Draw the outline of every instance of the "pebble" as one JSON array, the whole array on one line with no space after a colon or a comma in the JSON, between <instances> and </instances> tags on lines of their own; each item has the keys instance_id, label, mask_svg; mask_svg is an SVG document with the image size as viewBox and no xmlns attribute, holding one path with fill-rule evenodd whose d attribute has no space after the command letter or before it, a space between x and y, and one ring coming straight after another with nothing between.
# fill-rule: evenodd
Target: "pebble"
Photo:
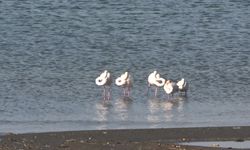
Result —
<instances>
[{"instance_id":1,"label":"pebble","mask_svg":"<svg viewBox=\"0 0 250 150\"><path fill-rule=\"evenodd\" d=\"M103 134L107 134L107 132L105 131L103 131Z\"/></svg>"},{"instance_id":2,"label":"pebble","mask_svg":"<svg viewBox=\"0 0 250 150\"><path fill-rule=\"evenodd\" d=\"M84 140L80 140L80 143L85 143L85 141Z\"/></svg>"},{"instance_id":3,"label":"pebble","mask_svg":"<svg viewBox=\"0 0 250 150\"><path fill-rule=\"evenodd\" d=\"M66 142L75 142L77 140L75 139L70 139L66 140Z\"/></svg>"},{"instance_id":4,"label":"pebble","mask_svg":"<svg viewBox=\"0 0 250 150\"><path fill-rule=\"evenodd\" d=\"M235 126L232 128L237 130L242 128L238 126Z\"/></svg>"},{"instance_id":5,"label":"pebble","mask_svg":"<svg viewBox=\"0 0 250 150\"><path fill-rule=\"evenodd\" d=\"M50 148L50 145L45 144L47 145L43 146L46 148Z\"/></svg>"},{"instance_id":6,"label":"pebble","mask_svg":"<svg viewBox=\"0 0 250 150\"><path fill-rule=\"evenodd\" d=\"M212 144L212 147L220 147L220 145L218 144Z\"/></svg>"},{"instance_id":7,"label":"pebble","mask_svg":"<svg viewBox=\"0 0 250 150\"><path fill-rule=\"evenodd\" d=\"M58 147L63 148L68 148L70 146L63 144L62 144Z\"/></svg>"}]
</instances>

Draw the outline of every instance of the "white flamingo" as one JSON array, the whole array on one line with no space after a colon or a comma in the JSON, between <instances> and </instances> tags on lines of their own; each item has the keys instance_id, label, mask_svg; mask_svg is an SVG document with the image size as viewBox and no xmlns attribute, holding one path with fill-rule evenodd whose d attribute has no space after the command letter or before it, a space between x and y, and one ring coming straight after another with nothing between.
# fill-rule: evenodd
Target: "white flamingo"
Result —
<instances>
[{"instance_id":1,"label":"white flamingo","mask_svg":"<svg viewBox=\"0 0 250 150\"><path fill-rule=\"evenodd\" d=\"M151 86L155 86L155 98L157 95L157 91L159 86L160 87L164 86L165 82L165 79L160 77L160 75L161 74L157 73L157 71L153 71L155 72L150 73L148 77L148 87L147 94L148 92L148 91Z\"/></svg>"},{"instance_id":2,"label":"white flamingo","mask_svg":"<svg viewBox=\"0 0 250 150\"><path fill-rule=\"evenodd\" d=\"M131 75L127 72L126 72L123 74L115 80L115 84L118 86L123 87L124 96L125 96L129 97L130 95L130 91L132 87L132 82Z\"/></svg>"},{"instance_id":3,"label":"white flamingo","mask_svg":"<svg viewBox=\"0 0 250 150\"><path fill-rule=\"evenodd\" d=\"M181 80L177 82L178 89L180 93L184 92L185 96L187 95L187 91L189 87L189 86L185 79L183 77Z\"/></svg>"},{"instance_id":4,"label":"white flamingo","mask_svg":"<svg viewBox=\"0 0 250 150\"><path fill-rule=\"evenodd\" d=\"M164 90L168 96L169 99L170 94L173 98L174 94L174 93L178 92L178 87L175 82L171 81L172 80L168 80L165 82L164 89Z\"/></svg>"},{"instance_id":5,"label":"white flamingo","mask_svg":"<svg viewBox=\"0 0 250 150\"><path fill-rule=\"evenodd\" d=\"M111 96L111 86L112 80L110 72L109 73L106 69L104 72L102 72L100 76L96 78L95 83L99 86L103 86L104 88L104 93L103 91L104 95L104 100L108 99L109 100ZM106 89L107 88L109 89Z\"/></svg>"}]
</instances>

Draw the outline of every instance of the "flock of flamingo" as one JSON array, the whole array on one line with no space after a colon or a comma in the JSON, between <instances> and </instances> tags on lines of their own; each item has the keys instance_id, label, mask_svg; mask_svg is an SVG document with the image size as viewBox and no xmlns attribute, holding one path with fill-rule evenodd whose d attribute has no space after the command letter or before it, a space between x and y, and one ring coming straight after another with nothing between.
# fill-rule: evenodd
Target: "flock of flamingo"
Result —
<instances>
[{"instance_id":1,"label":"flock of flamingo","mask_svg":"<svg viewBox=\"0 0 250 150\"><path fill-rule=\"evenodd\" d=\"M148 75L148 87L147 94L148 92L150 87L153 86L155 87L155 98L157 95L157 91L159 87L163 87L164 90L168 96L168 98L175 95L173 94L179 92L180 94L184 93L185 97L186 96L188 88L188 84L184 78L183 78L180 80L176 81L165 79L156 71L154 71ZM109 71L105 70L97 77L95 81L98 86L103 86L104 88L103 94L104 96L104 100L109 100L111 97L111 89L112 79L111 75ZM123 88L123 93L125 97L129 97L132 86L132 81L131 74L128 72L123 73L120 77L116 78L115 83L118 86Z\"/></svg>"}]
</instances>

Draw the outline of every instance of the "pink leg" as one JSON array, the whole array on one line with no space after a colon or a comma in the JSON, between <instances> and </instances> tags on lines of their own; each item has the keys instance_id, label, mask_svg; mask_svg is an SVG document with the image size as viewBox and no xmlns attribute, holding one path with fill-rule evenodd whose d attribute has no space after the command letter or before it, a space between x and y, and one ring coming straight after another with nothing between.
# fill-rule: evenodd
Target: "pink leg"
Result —
<instances>
[{"instance_id":1,"label":"pink leg","mask_svg":"<svg viewBox=\"0 0 250 150\"><path fill-rule=\"evenodd\" d=\"M130 88L128 88L128 97L130 97Z\"/></svg>"},{"instance_id":2,"label":"pink leg","mask_svg":"<svg viewBox=\"0 0 250 150\"><path fill-rule=\"evenodd\" d=\"M105 100L107 100L109 96L109 91L108 86L106 90L106 95Z\"/></svg>"},{"instance_id":3,"label":"pink leg","mask_svg":"<svg viewBox=\"0 0 250 150\"><path fill-rule=\"evenodd\" d=\"M108 90L108 100L112 99L111 98L111 87L109 87Z\"/></svg>"},{"instance_id":4,"label":"pink leg","mask_svg":"<svg viewBox=\"0 0 250 150\"><path fill-rule=\"evenodd\" d=\"M104 85L103 94L103 98L105 101L106 97L106 87Z\"/></svg>"},{"instance_id":5,"label":"pink leg","mask_svg":"<svg viewBox=\"0 0 250 150\"><path fill-rule=\"evenodd\" d=\"M126 95L126 90L127 89L123 88L123 92L124 96L123 94L124 98Z\"/></svg>"},{"instance_id":6,"label":"pink leg","mask_svg":"<svg viewBox=\"0 0 250 150\"><path fill-rule=\"evenodd\" d=\"M158 89L159 88L155 87L155 97L157 97L157 93Z\"/></svg>"}]
</instances>

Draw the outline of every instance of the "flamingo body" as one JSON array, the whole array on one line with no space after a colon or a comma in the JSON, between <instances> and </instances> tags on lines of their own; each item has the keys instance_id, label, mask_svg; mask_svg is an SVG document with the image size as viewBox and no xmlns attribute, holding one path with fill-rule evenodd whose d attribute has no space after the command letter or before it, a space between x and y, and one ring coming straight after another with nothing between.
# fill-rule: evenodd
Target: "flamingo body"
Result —
<instances>
[{"instance_id":1,"label":"flamingo body","mask_svg":"<svg viewBox=\"0 0 250 150\"><path fill-rule=\"evenodd\" d=\"M105 99L110 99L111 95L111 88L112 80L110 72L109 73L106 69L105 71L101 73L99 77L96 78L95 83L99 86L103 86L104 88L104 99L107 100ZM108 92L106 89L108 86Z\"/></svg>"},{"instance_id":2,"label":"flamingo body","mask_svg":"<svg viewBox=\"0 0 250 150\"><path fill-rule=\"evenodd\" d=\"M155 86L155 96L157 96L157 91L158 87L160 87L164 86L165 82L165 79L160 77L160 75L157 71L153 71L155 72L150 73L148 77L148 90L150 86Z\"/></svg>"},{"instance_id":3,"label":"flamingo body","mask_svg":"<svg viewBox=\"0 0 250 150\"><path fill-rule=\"evenodd\" d=\"M173 97L174 93L178 92L178 87L175 82L171 81L172 80L167 80L164 86L164 91L167 93L165 94L172 95Z\"/></svg>"},{"instance_id":4,"label":"flamingo body","mask_svg":"<svg viewBox=\"0 0 250 150\"><path fill-rule=\"evenodd\" d=\"M177 84L179 92L185 92L185 96L188 89L188 84L184 78L181 79L181 80L177 82Z\"/></svg>"},{"instance_id":5,"label":"flamingo body","mask_svg":"<svg viewBox=\"0 0 250 150\"><path fill-rule=\"evenodd\" d=\"M131 75L127 72L126 72L123 74L115 80L115 83L116 85L124 88L124 96L128 96L130 95L130 91L132 87L132 80Z\"/></svg>"}]
</instances>

